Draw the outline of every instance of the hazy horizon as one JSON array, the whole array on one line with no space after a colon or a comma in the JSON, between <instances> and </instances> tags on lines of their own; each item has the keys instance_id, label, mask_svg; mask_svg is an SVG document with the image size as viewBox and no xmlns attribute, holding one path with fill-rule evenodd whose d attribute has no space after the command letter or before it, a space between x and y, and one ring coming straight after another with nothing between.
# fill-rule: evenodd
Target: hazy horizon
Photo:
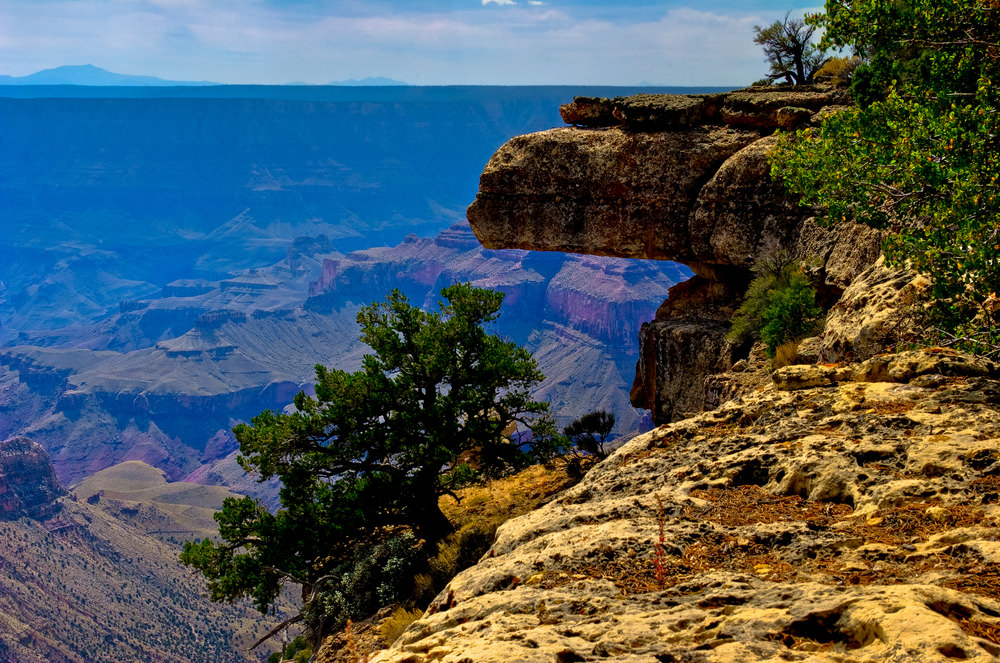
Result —
<instances>
[{"instance_id":1,"label":"hazy horizon","mask_svg":"<svg viewBox=\"0 0 1000 663\"><path fill-rule=\"evenodd\" d=\"M194 0L96 0L84 3L67 0L0 0L0 42L5 54L3 75L20 77L61 66L90 64L112 72L182 81L207 81L220 84L319 85L345 80L383 77L417 85L568 85L743 86L761 77L767 70L764 55L752 39L754 25L771 23L790 10L797 16L820 7L767 0L705 0L695 3L666 0L632 0L618 4L604 0L381 0L361 3L355 0L251 0L245 2Z\"/></svg>"}]
</instances>

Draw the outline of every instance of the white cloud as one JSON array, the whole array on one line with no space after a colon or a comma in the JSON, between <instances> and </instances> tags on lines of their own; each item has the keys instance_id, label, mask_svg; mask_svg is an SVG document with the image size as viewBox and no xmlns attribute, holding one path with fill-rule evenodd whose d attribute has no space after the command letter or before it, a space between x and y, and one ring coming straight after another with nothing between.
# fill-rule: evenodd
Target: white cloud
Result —
<instances>
[{"instance_id":1,"label":"white cloud","mask_svg":"<svg viewBox=\"0 0 1000 663\"><path fill-rule=\"evenodd\" d=\"M0 49L5 53L1 74L22 75L61 64L91 63L113 71L183 80L209 80L233 83L278 83L297 80L313 83L380 75L417 84L633 84L644 80L667 85L745 85L767 72L762 52L752 41L752 26L781 18L785 10L770 12L673 10L609 13L569 5L556 9L536 6L545 0L480 0L485 5L501 5L505 11L480 11L471 3L465 11L373 11L368 3L346 0L288 3L265 0L90 0L0 0Z\"/></svg>"},{"instance_id":2,"label":"white cloud","mask_svg":"<svg viewBox=\"0 0 1000 663\"><path fill-rule=\"evenodd\" d=\"M540 0L528 0L528 4L532 6L541 6L549 4Z\"/></svg>"}]
</instances>

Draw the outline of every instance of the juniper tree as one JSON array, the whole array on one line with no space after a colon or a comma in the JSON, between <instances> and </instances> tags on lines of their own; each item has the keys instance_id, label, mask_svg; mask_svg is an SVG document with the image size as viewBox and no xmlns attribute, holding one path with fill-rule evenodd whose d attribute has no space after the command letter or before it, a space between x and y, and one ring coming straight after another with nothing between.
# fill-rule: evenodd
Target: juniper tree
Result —
<instances>
[{"instance_id":1,"label":"juniper tree","mask_svg":"<svg viewBox=\"0 0 1000 663\"><path fill-rule=\"evenodd\" d=\"M461 475L460 455L471 455L482 471L501 473L522 467L543 451L538 440L551 438L547 404L533 400L529 390L543 378L530 352L484 329L499 313L504 294L460 284L445 288L437 311L428 312L411 305L399 291L359 311L360 339L372 349L355 373L316 365L315 395L297 394L292 413L266 411L233 429L240 446L239 464L263 480L279 477L281 507L273 513L251 497L229 498L216 518L219 524L219 541L186 542L181 560L205 574L214 601L251 597L262 612L272 605L284 583L299 583L305 603L316 602L318 585L344 575L361 553L409 532L431 545L450 531L451 525L438 506L439 498L452 491ZM509 436L514 425L538 428L537 438Z\"/></svg>"}]
</instances>

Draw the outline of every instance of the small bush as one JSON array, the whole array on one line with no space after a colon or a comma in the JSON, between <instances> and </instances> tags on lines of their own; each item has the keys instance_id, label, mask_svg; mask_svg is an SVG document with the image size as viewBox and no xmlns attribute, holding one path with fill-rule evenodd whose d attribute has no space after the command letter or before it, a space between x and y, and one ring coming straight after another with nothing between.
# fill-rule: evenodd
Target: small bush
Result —
<instances>
[{"instance_id":1,"label":"small bush","mask_svg":"<svg viewBox=\"0 0 1000 663\"><path fill-rule=\"evenodd\" d=\"M734 316L727 340L738 345L746 345L759 339L765 343L767 356L773 359L778 347L787 342L804 338L814 331L819 322L822 310L816 303L816 292L788 253L777 252L762 257L754 267L755 277L750 283L744 297L744 301Z\"/></svg>"},{"instance_id":2,"label":"small bush","mask_svg":"<svg viewBox=\"0 0 1000 663\"><path fill-rule=\"evenodd\" d=\"M307 624L316 632L342 628L350 619L363 619L373 614L381 607L409 597L413 587L413 579L421 559L421 544L412 533L404 533L370 549L356 551L351 560L341 565L318 592L316 598L303 608Z\"/></svg>"},{"instance_id":3,"label":"small bush","mask_svg":"<svg viewBox=\"0 0 1000 663\"><path fill-rule=\"evenodd\" d=\"M795 272L788 275L786 285L773 290L769 298L769 302L762 316L763 325L760 332L761 339L767 347L767 355L774 358L777 348L787 342L802 339L810 334L823 310L815 303L816 292L800 272Z\"/></svg>"},{"instance_id":4,"label":"small bush","mask_svg":"<svg viewBox=\"0 0 1000 663\"><path fill-rule=\"evenodd\" d=\"M482 521L473 521L463 526L457 531L447 537L439 544L437 554L430 561L430 568L438 586L442 586L459 572L475 564L489 549L493 542L496 531L496 524Z\"/></svg>"},{"instance_id":5,"label":"small bush","mask_svg":"<svg viewBox=\"0 0 1000 663\"><path fill-rule=\"evenodd\" d=\"M569 438L574 448L595 459L602 460L608 456L609 452L607 444L616 420L614 414L604 410L595 410L576 419L563 429L563 434Z\"/></svg>"},{"instance_id":6,"label":"small bush","mask_svg":"<svg viewBox=\"0 0 1000 663\"><path fill-rule=\"evenodd\" d=\"M390 645L415 621L423 616L423 611L417 608L409 609L399 606L382 622L380 629L381 636L385 643Z\"/></svg>"}]
</instances>

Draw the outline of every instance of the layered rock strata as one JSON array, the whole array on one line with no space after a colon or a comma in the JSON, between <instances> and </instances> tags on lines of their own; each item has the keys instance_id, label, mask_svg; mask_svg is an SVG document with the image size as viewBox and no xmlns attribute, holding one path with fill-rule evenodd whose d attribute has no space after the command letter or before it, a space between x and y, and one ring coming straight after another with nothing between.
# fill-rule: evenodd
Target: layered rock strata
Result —
<instances>
[{"instance_id":1,"label":"layered rock strata","mask_svg":"<svg viewBox=\"0 0 1000 663\"><path fill-rule=\"evenodd\" d=\"M479 192L467 215L477 236L486 248L520 248L678 261L688 266L702 279L670 295L676 301L664 307L640 333L641 351L632 403L652 411L655 422L668 422L704 405L704 378L747 352L725 341L728 321L750 279L750 270L760 257L783 249L808 261L816 283L830 304L879 253L879 234L853 225L832 231L809 221L810 213L770 178L767 156L776 140L771 134L778 125L820 121L823 112L847 100L830 89L810 88L803 91L753 89L718 95L644 95L610 100L580 98L562 108L563 118L577 126L516 137L500 148L482 172Z\"/></svg>"},{"instance_id":2,"label":"layered rock strata","mask_svg":"<svg viewBox=\"0 0 1000 663\"><path fill-rule=\"evenodd\" d=\"M855 366L788 366L767 388L710 412L660 428L630 441L562 496L538 510L502 525L492 549L476 566L458 575L391 649L376 656L374 661L547 661L717 662L794 661L857 663L963 660L993 662L1000 654L1000 378L998 365L942 349L883 356Z\"/></svg>"}]
</instances>

